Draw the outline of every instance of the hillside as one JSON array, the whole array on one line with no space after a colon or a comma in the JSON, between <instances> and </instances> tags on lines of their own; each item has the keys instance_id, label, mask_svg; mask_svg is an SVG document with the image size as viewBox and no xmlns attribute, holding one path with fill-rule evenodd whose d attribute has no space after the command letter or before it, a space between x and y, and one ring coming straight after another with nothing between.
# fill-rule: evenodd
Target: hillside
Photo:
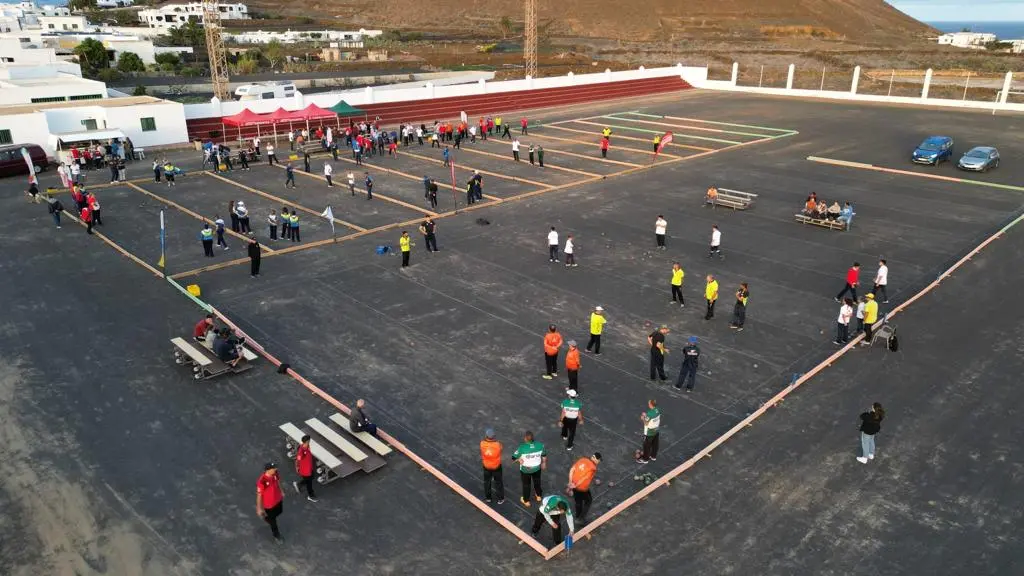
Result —
<instances>
[{"instance_id":1,"label":"hillside","mask_svg":"<svg viewBox=\"0 0 1024 576\"><path fill-rule=\"evenodd\" d=\"M925 35L934 30L878 0L537 0L540 22L549 22L548 34L629 40L682 39L691 36L710 36L765 37L802 35L858 41L883 42ZM250 0L249 5L262 13L296 15L324 19L334 19L368 28L437 31L496 33L497 23L506 15L516 22L523 20L522 2L503 0L314 0L291 5L273 0Z\"/></svg>"}]
</instances>

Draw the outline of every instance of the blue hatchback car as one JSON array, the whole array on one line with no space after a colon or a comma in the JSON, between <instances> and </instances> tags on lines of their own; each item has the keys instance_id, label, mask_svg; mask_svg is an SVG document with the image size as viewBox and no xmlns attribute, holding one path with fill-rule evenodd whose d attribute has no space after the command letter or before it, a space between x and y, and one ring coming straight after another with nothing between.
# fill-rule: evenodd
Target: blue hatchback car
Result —
<instances>
[{"instance_id":1,"label":"blue hatchback car","mask_svg":"<svg viewBox=\"0 0 1024 576\"><path fill-rule=\"evenodd\" d=\"M937 165L943 161L947 161L952 160L954 141L951 137L943 136L932 136L927 138L914 150L911 158L914 163L930 165Z\"/></svg>"}]
</instances>

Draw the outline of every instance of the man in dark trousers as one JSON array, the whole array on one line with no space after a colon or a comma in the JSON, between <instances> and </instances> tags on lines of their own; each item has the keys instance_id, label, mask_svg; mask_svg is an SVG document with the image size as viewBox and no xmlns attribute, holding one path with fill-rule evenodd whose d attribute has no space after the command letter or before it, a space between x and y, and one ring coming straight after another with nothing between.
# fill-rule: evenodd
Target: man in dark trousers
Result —
<instances>
[{"instance_id":1,"label":"man in dark trousers","mask_svg":"<svg viewBox=\"0 0 1024 576\"><path fill-rule=\"evenodd\" d=\"M92 212L88 206L84 206L81 210L80 215L81 220L87 227L87 233L91 236L93 228L93 223Z\"/></svg>"},{"instance_id":2,"label":"man in dark trousers","mask_svg":"<svg viewBox=\"0 0 1024 576\"><path fill-rule=\"evenodd\" d=\"M362 399L358 399L355 406L350 413L350 428L352 432L366 432L375 437L377 436L377 426L371 422L366 415L364 410L366 402Z\"/></svg>"},{"instance_id":3,"label":"man in dark trousers","mask_svg":"<svg viewBox=\"0 0 1024 576\"><path fill-rule=\"evenodd\" d=\"M436 224L429 217L420 225L420 231L423 235L425 240L426 248L429 252L434 252L438 251L436 240Z\"/></svg>"},{"instance_id":4,"label":"man in dark trousers","mask_svg":"<svg viewBox=\"0 0 1024 576\"><path fill-rule=\"evenodd\" d=\"M310 443L311 439L309 435L304 435L301 439L301 443L296 452L295 465L296 471L300 478L300 481L293 481L293 487L297 494L301 494L300 485L305 487L307 496L307 500L314 503L318 501L316 497L313 485L314 483L314 472L316 468L314 457L311 452Z\"/></svg>"},{"instance_id":5,"label":"man in dark trousers","mask_svg":"<svg viewBox=\"0 0 1024 576\"><path fill-rule=\"evenodd\" d=\"M857 301L857 293L856 289L859 282L859 274L860 266L859 262L854 262L852 267L847 271L844 288L836 295L835 300L838 304L848 291L854 300Z\"/></svg>"},{"instance_id":6,"label":"man in dark trousers","mask_svg":"<svg viewBox=\"0 0 1024 576\"><path fill-rule=\"evenodd\" d=\"M256 278L259 276L261 260L261 247L254 235L250 232L249 237L249 241L247 250L251 265L251 277Z\"/></svg>"},{"instance_id":7,"label":"man in dark trousers","mask_svg":"<svg viewBox=\"0 0 1024 576\"><path fill-rule=\"evenodd\" d=\"M213 248L213 231L208 223L206 223L201 231L200 236L203 246L204 252L204 256L209 257L214 257Z\"/></svg>"},{"instance_id":8,"label":"man in dark trousers","mask_svg":"<svg viewBox=\"0 0 1024 576\"><path fill-rule=\"evenodd\" d=\"M649 335L648 340L650 347L650 378L653 382L657 376L662 381L666 381L667 377L664 370L664 366L665 354L669 351L665 347L665 336L669 331L668 326L662 325L659 329Z\"/></svg>"},{"instance_id":9,"label":"man in dark trousers","mask_svg":"<svg viewBox=\"0 0 1024 576\"><path fill-rule=\"evenodd\" d=\"M597 468L602 458L600 453L596 452L589 457L580 458L571 468L569 474L568 490L572 492L575 503L575 516L582 523L586 523L586 517L592 502L592 497L590 491L591 484L596 474Z\"/></svg>"},{"instance_id":10,"label":"man in dark trousers","mask_svg":"<svg viewBox=\"0 0 1024 576\"><path fill-rule=\"evenodd\" d=\"M681 389L685 382L687 392L691 392L695 384L695 377L697 372L700 353L697 336L691 336L682 351L683 357L683 362L675 387Z\"/></svg>"},{"instance_id":11,"label":"man in dark trousers","mask_svg":"<svg viewBox=\"0 0 1024 576\"><path fill-rule=\"evenodd\" d=\"M650 461L656 460L659 443L660 411L657 407L656 400L652 399L648 403L648 409L642 413L640 418L643 424L644 434L644 438L641 452L636 461L638 464L646 464Z\"/></svg>"},{"instance_id":12,"label":"man in dark trousers","mask_svg":"<svg viewBox=\"0 0 1024 576\"><path fill-rule=\"evenodd\" d=\"M730 327L738 331L742 331L744 327L746 307L749 299L749 292L747 283L743 282L735 293L736 301L734 307L733 318Z\"/></svg>"},{"instance_id":13,"label":"man in dark trousers","mask_svg":"<svg viewBox=\"0 0 1024 576\"><path fill-rule=\"evenodd\" d=\"M265 472L261 474L257 482L256 509L257 515L265 520L270 526L273 536L278 543L283 542L277 523L277 517L283 512L283 492L280 486L280 479L278 475L276 464L268 462L265 466Z\"/></svg>"},{"instance_id":14,"label":"man in dark trousers","mask_svg":"<svg viewBox=\"0 0 1024 576\"><path fill-rule=\"evenodd\" d=\"M495 439L495 433L493 429L486 429L485 434L485 439L480 442L480 449L484 480L485 501L489 503L492 501L492 481L496 490L497 504L504 504L504 490L501 459L502 455L502 444Z\"/></svg>"}]
</instances>

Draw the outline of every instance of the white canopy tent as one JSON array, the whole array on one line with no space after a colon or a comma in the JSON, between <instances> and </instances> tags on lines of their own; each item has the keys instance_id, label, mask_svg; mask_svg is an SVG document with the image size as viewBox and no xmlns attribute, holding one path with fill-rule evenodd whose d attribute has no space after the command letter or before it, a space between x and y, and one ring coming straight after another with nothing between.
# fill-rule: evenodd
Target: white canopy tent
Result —
<instances>
[{"instance_id":1,"label":"white canopy tent","mask_svg":"<svg viewBox=\"0 0 1024 576\"><path fill-rule=\"evenodd\" d=\"M127 137L120 129L101 129L99 130L88 130L62 133L50 134L49 139L49 145L56 153L58 162L63 162L67 160L71 149L88 145L94 142L104 143L113 139L118 139L123 142Z\"/></svg>"}]
</instances>

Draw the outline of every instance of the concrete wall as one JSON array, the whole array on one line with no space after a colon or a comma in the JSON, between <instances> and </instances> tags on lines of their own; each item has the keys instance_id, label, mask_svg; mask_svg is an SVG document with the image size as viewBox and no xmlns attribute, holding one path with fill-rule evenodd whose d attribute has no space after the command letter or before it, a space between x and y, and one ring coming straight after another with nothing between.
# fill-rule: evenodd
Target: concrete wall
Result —
<instances>
[{"instance_id":1,"label":"concrete wall","mask_svg":"<svg viewBox=\"0 0 1024 576\"><path fill-rule=\"evenodd\" d=\"M850 90L842 91L797 89L792 88L793 66L790 67L790 77L786 88L768 88L736 85L735 63L732 81L710 81L706 79L702 82L690 82L694 87L706 89L759 94L837 100L870 102L896 104L907 104L939 107L1013 111L1024 112L1024 104L1008 103L1007 98L1013 84L1013 73L1007 73L1003 82L1003 88L997 101L958 100L935 98L929 97L932 74L932 69L927 70L921 89L921 97L915 97L870 95L857 93L860 67L856 68L853 74Z\"/></svg>"},{"instance_id":2,"label":"concrete wall","mask_svg":"<svg viewBox=\"0 0 1024 576\"><path fill-rule=\"evenodd\" d=\"M607 71L594 73L507 81L489 81L482 79L470 84L444 85L439 82L418 83L414 86L397 87L377 86L339 92L305 95L299 94L293 98L240 102L236 101L220 102L215 99L209 103L185 105L186 118L206 118L232 115L246 108L258 113L271 112L280 107L290 110L299 109L314 103L322 107L332 106L342 99L354 106L379 103L412 101L435 98L501 93L535 89L561 87L650 78L677 76L694 85L707 81L707 69L703 67L686 67L679 65L671 67L632 70L615 72Z\"/></svg>"}]
</instances>

